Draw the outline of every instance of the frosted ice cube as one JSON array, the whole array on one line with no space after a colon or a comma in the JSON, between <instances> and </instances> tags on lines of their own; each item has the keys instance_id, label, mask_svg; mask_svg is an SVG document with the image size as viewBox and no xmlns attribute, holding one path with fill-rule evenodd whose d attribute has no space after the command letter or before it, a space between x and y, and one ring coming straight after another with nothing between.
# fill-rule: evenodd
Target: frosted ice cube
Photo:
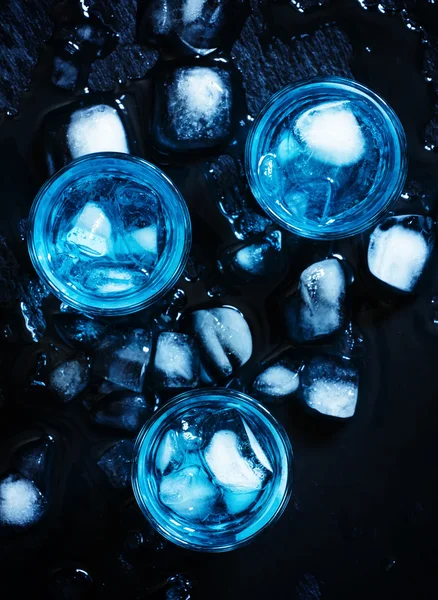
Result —
<instances>
[{"instance_id":1,"label":"frosted ice cube","mask_svg":"<svg viewBox=\"0 0 438 600\"><path fill-rule=\"evenodd\" d=\"M121 440L103 454L97 464L107 476L109 481L114 488L125 488L130 486L132 458L134 446L132 440Z\"/></svg>"},{"instance_id":2,"label":"frosted ice cube","mask_svg":"<svg viewBox=\"0 0 438 600\"><path fill-rule=\"evenodd\" d=\"M49 382L50 387L55 391L64 402L68 402L80 394L88 386L90 372L88 360L80 358L67 361L54 369L50 375Z\"/></svg>"},{"instance_id":3,"label":"frosted ice cube","mask_svg":"<svg viewBox=\"0 0 438 600\"><path fill-rule=\"evenodd\" d=\"M76 219L73 227L67 234L66 238L67 242L76 245L80 251L90 256L97 257L108 255L112 249L112 241L111 237L112 231L112 226L110 220L101 207L94 202L87 202L78 215Z\"/></svg>"},{"instance_id":4,"label":"frosted ice cube","mask_svg":"<svg viewBox=\"0 0 438 600\"><path fill-rule=\"evenodd\" d=\"M100 152L119 152L129 154L129 148L126 133L122 122L119 115L115 109L107 105L102 104L80 109L72 113L67 131L67 144L71 154L72 158L77 158L88 154Z\"/></svg>"},{"instance_id":5,"label":"frosted ice cube","mask_svg":"<svg viewBox=\"0 0 438 600\"><path fill-rule=\"evenodd\" d=\"M299 388L300 382L300 378L298 370L294 370L280 362L268 367L257 376L253 384L253 389L261 395L268 397L274 402L276 398L281 399L293 394Z\"/></svg>"},{"instance_id":6,"label":"frosted ice cube","mask_svg":"<svg viewBox=\"0 0 438 600\"><path fill-rule=\"evenodd\" d=\"M163 437L158 447L155 459L156 468L163 473L167 470L170 465L177 468L182 464L183 458L183 454L180 448L178 437L178 434L173 430L169 430Z\"/></svg>"},{"instance_id":7,"label":"frosted ice cube","mask_svg":"<svg viewBox=\"0 0 438 600\"><path fill-rule=\"evenodd\" d=\"M169 388L186 387L196 387L199 377L199 357L192 338L184 334L169 332L162 332L159 336L157 342L154 366L156 377L161 386Z\"/></svg>"},{"instance_id":8,"label":"frosted ice cube","mask_svg":"<svg viewBox=\"0 0 438 600\"><path fill-rule=\"evenodd\" d=\"M26 478L18 475L10 475L0 481L0 524L17 527L23 527L32 525L39 521L44 514L46 502L43 496L33 482Z\"/></svg>"},{"instance_id":9,"label":"frosted ice cube","mask_svg":"<svg viewBox=\"0 0 438 600\"><path fill-rule=\"evenodd\" d=\"M182 8L182 17L184 25L187 25L195 21L202 16L203 9L206 2L206 0L184 0Z\"/></svg>"},{"instance_id":10,"label":"frosted ice cube","mask_svg":"<svg viewBox=\"0 0 438 600\"><path fill-rule=\"evenodd\" d=\"M229 376L233 371L233 366L240 366L246 363L251 356L253 347L251 331L245 319L241 313L232 307L221 307L221 308L197 310L193 314L193 324L196 338L199 342L206 357L219 373L224 376Z\"/></svg>"},{"instance_id":11,"label":"frosted ice cube","mask_svg":"<svg viewBox=\"0 0 438 600\"><path fill-rule=\"evenodd\" d=\"M250 428L236 411L225 411L225 419L231 426L235 426L236 430L228 429L217 430L212 437L204 452L205 461L216 483L224 487L229 491L239 493L255 492L262 489L272 469L270 462ZM221 424L220 418L217 427Z\"/></svg>"},{"instance_id":12,"label":"frosted ice cube","mask_svg":"<svg viewBox=\"0 0 438 600\"><path fill-rule=\"evenodd\" d=\"M348 101L339 101L321 104L304 112L297 119L294 128L295 135L307 148L311 152L313 157L323 162L339 167L352 165L356 163L364 156L366 148L365 139L360 126L352 110Z\"/></svg>"},{"instance_id":13,"label":"frosted ice cube","mask_svg":"<svg viewBox=\"0 0 438 600\"><path fill-rule=\"evenodd\" d=\"M163 478L160 485L160 501L167 506L180 516L187 519L197 521L205 520L213 510L215 504L219 497L219 492L202 469L198 466L189 466L185 468L171 473Z\"/></svg>"},{"instance_id":14,"label":"frosted ice cube","mask_svg":"<svg viewBox=\"0 0 438 600\"><path fill-rule=\"evenodd\" d=\"M343 364L327 358L313 358L304 370L303 381L303 397L307 406L320 414L341 419L352 417L355 413L358 396L359 377L357 371L352 365Z\"/></svg>"},{"instance_id":15,"label":"frosted ice cube","mask_svg":"<svg viewBox=\"0 0 438 600\"><path fill-rule=\"evenodd\" d=\"M405 292L413 291L420 278L431 255L434 244L435 236L432 230L433 224L432 219L415 215L391 217L381 224L377 226L371 235L368 250L368 267L374 276L387 284Z\"/></svg>"},{"instance_id":16,"label":"frosted ice cube","mask_svg":"<svg viewBox=\"0 0 438 600\"><path fill-rule=\"evenodd\" d=\"M286 316L290 338L300 341L307 341L334 333L342 326L345 316L345 310L346 280L343 268L337 259L328 259L309 266L301 275L298 293L298 297L292 297L287 301Z\"/></svg>"},{"instance_id":17,"label":"frosted ice cube","mask_svg":"<svg viewBox=\"0 0 438 600\"><path fill-rule=\"evenodd\" d=\"M134 330L125 337L121 336L108 336L104 339L100 348L96 353L93 364L94 372L101 377L117 385L131 390L135 392L141 392L143 388L146 370L150 360L151 337L149 333L140 329Z\"/></svg>"}]
</instances>

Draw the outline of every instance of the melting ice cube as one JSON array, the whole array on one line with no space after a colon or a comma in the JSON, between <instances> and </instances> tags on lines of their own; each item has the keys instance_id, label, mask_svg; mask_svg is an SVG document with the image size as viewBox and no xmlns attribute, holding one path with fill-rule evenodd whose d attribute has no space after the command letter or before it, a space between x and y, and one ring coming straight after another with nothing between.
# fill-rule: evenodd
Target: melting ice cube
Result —
<instances>
[{"instance_id":1,"label":"melting ice cube","mask_svg":"<svg viewBox=\"0 0 438 600\"><path fill-rule=\"evenodd\" d=\"M222 307L208 310L198 310L193 313L193 325L196 338L200 344L205 356L213 367L223 376L229 376L233 371L234 366L240 366L247 362L251 356L253 347L251 331L243 315L237 310L231 307Z\"/></svg>"},{"instance_id":2,"label":"melting ice cube","mask_svg":"<svg viewBox=\"0 0 438 600\"><path fill-rule=\"evenodd\" d=\"M339 167L356 164L364 155L366 148L365 140L359 124L352 110L348 101L339 101L321 104L314 108L309 109L299 116L294 126L295 134L300 141L307 146L308 151L316 158L323 162Z\"/></svg>"},{"instance_id":3,"label":"melting ice cube","mask_svg":"<svg viewBox=\"0 0 438 600\"><path fill-rule=\"evenodd\" d=\"M204 452L204 459L216 483L226 488L229 492L242 493L257 492L263 488L272 471L272 467L268 458L256 437L248 425L236 410L230 410L214 415L211 419L214 433ZM229 428L225 428L228 424Z\"/></svg>"},{"instance_id":4,"label":"melting ice cube","mask_svg":"<svg viewBox=\"0 0 438 600\"><path fill-rule=\"evenodd\" d=\"M107 336L95 356L93 367L96 374L119 386L129 389L135 392L141 392L143 388L146 371L150 358L151 337L149 333L140 329L136 329L125 337L121 336Z\"/></svg>"},{"instance_id":5,"label":"melting ice cube","mask_svg":"<svg viewBox=\"0 0 438 600\"><path fill-rule=\"evenodd\" d=\"M174 430L169 430L163 437L158 447L155 460L156 468L163 473L167 470L170 465L174 467L179 467L182 463L184 456L179 444L178 435Z\"/></svg>"},{"instance_id":6,"label":"melting ice cube","mask_svg":"<svg viewBox=\"0 0 438 600\"><path fill-rule=\"evenodd\" d=\"M219 491L216 487L210 480L205 472L198 466L189 466L185 468L171 473L163 478L160 485L160 498L161 502L170 508L176 513L182 517L190 520L199 521L205 520L213 510L215 504L219 497Z\"/></svg>"},{"instance_id":7,"label":"melting ice cube","mask_svg":"<svg viewBox=\"0 0 438 600\"><path fill-rule=\"evenodd\" d=\"M344 303L346 292L346 281L344 271L338 259L328 259L309 266L301 275L298 295L287 300L286 317L290 337L299 341L306 341L332 334L342 326L345 316L345 308Z\"/></svg>"},{"instance_id":8,"label":"melting ice cube","mask_svg":"<svg viewBox=\"0 0 438 600\"><path fill-rule=\"evenodd\" d=\"M304 400L308 407L323 415L344 419L354 416L357 402L359 379L358 372L352 365L325 358L313 358L303 371L303 394Z\"/></svg>"},{"instance_id":9,"label":"melting ice cube","mask_svg":"<svg viewBox=\"0 0 438 600\"><path fill-rule=\"evenodd\" d=\"M87 387L89 380L89 362L84 358L80 358L67 361L54 369L50 375L50 386L59 396L64 402L68 402L77 396Z\"/></svg>"},{"instance_id":10,"label":"melting ice cube","mask_svg":"<svg viewBox=\"0 0 438 600\"><path fill-rule=\"evenodd\" d=\"M112 241L111 236L112 232L112 228L110 220L105 213L102 207L94 202L88 202L82 209L77 217L73 228L67 234L66 241L78 247L80 251L90 256L99 257L110 254L112 247Z\"/></svg>"},{"instance_id":11,"label":"melting ice cube","mask_svg":"<svg viewBox=\"0 0 438 600\"><path fill-rule=\"evenodd\" d=\"M104 453L98 462L98 465L107 476L109 481L114 488L125 488L129 486L131 477L131 470L133 450L134 446L132 441L128 440L121 440Z\"/></svg>"},{"instance_id":12,"label":"melting ice cube","mask_svg":"<svg viewBox=\"0 0 438 600\"><path fill-rule=\"evenodd\" d=\"M115 109L107 105L102 104L80 109L72 113L67 132L67 142L72 158L77 158L88 154L100 152L119 152L129 154L129 148L126 133L120 117Z\"/></svg>"},{"instance_id":13,"label":"melting ice cube","mask_svg":"<svg viewBox=\"0 0 438 600\"><path fill-rule=\"evenodd\" d=\"M299 370L291 368L289 365L279 362L268 367L257 376L253 383L253 389L262 396L272 401L281 400L293 394L299 387L300 381Z\"/></svg>"},{"instance_id":14,"label":"melting ice cube","mask_svg":"<svg viewBox=\"0 0 438 600\"><path fill-rule=\"evenodd\" d=\"M171 332L162 332L159 336L157 342L154 367L156 379L162 387L168 388L189 387L196 387L199 377L199 356L193 340L190 336L183 334Z\"/></svg>"},{"instance_id":15,"label":"melting ice cube","mask_svg":"<svg viewBox=\"0 0 438 600\"><path fill-rule=\"evenodd\" d=\"M435 240L435 234L433 230L433 222L431 218L415 215L396 216L386 219L382 224L378 225L371 235L368 250L368 265L371 272L375 277L393 287L406 292L413 291L420 278L431 255Z\"/></svg>"},{"instance_id":16,"label":"melting ice cube","mask_svg":"<svg viewBox=\"0 0 438 600\"><path fill-rule=\"evenodd\" d=\"M93 422L101 426L122 430L133 434L138 433L145 422L152 414L154 409L154 405L146 400L144 396L126 391L115 391L110 394L99 401L92 409L90 415Z\"/></svg>"},{"instance_id":17,"label":"melting ice cube","mask_svg":"<svg viewBox=\"0 0 438 600\"><path fill-rule=\"evenodd\" d=\"M46 507L46 502L43 496L34 483L25 477L18 475L10 475L0 481L0 523L4 525L19 527L23 527L32 525L39 521L43 515Z\"/></svg>"}]
</instances>

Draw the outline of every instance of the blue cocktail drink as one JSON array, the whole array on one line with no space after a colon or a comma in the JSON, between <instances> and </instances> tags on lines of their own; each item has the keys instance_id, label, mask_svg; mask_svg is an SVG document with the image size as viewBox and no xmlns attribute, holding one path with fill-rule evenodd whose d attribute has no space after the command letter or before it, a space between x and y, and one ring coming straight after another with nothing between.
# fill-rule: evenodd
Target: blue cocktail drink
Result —
<instances>
[{"instance_id":1,"label":"blue cocktail drink","mask_svg":"<svg viewBox=\"0 0 438 600\"><path fill-rule=\"evenodd\" d=\"M166 175L153 165L139 158L117 153L101 153L80 158L61 170L42 187L33 204L30 217L29 251L33 263L39 275L60 299L75 308L90 314L117 315L131 313L151 304L170 289L184 269L190 247L191 226L187 207L179 192Z\"/></svg>"},{"instance_id":2,"label":"blue cocktail drink","mask_svg":"<svg viewBox=\"0 0 438 600\"><path fill-rule=\"evenodd\" d=\"M244 394L226 389L215 388L193 391L182 394L158 411L146 425L138 437L134 454L133 485L137 501L144 514L161 534L177 544L195 550L215 552L227 551L247 543L281 515L291 494L291 478L292 448L283 429L263 406Z\"/></svg>"},{"instance_id":3,"label":"blue cocktail drink","mask_svg":"<svg viewBox=\"0 0 438 600\"><path fill-rule=\"evenodd\" d=\"M334 77L314 79L284 88L274 96L258 116L248 137L246 149L246 170L252 191L264 210L284 227L301 236L318 239L334 239L353 235L373 225L397 200L403 188L407 168L405 135L399 119L391 108L371 90L355 81Z\"/></svg>"}]
</instances>

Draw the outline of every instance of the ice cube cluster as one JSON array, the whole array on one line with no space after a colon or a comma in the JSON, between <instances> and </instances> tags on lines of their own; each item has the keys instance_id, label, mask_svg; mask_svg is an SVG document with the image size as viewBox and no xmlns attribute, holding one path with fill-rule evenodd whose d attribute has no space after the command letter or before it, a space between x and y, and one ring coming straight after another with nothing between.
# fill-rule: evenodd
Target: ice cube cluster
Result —
<instances>
[{"instance_id":1,"label":"ice cube cluster","mask_svg":"<svg viewBox=\"0 0 438 600\"><path fill-rule=\"evenodd\" d=\"M200 411L193 411L169 423L156 452L154 468L158 482L160 503L183 520L204 524L225 522L245 513L245 518L250 518L251 512L269 491L275 467L267 439L260 428L237 409L221 410L207 409Z\"/></svg>"},{"instance_id":2,"label":"ice cube cluster","mask_svg":"<svg viewBox=\"0 0 438 600\"><path fill-rule=\"evenodd\" d=\"M53 234L53 240L57 253L53 260L57 277L87 294L93 294L103 299L133 292L145 286L162 253L166 237L166 230L160 202L154 191L144 185L130 183L122 178L106 175L80 179L64 192L65 205Z\"/></svg>"}]
</instances>

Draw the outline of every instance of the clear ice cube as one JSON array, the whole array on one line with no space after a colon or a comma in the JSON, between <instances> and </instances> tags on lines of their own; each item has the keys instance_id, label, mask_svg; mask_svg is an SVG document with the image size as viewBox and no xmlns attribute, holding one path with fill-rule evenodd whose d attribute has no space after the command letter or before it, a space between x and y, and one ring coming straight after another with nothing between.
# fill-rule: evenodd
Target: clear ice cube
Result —
<instances>
[{"instance_id":1,"label":"clear ice cube","mask_svg":"<svg viewBox=\"0 0 438 600\"><path fill-rule=\"evenodd\" d=\"M20 475L12 474L0 480L0 524L4 526L17 527L26 527L36 524L42 517L46 509L46 502L44 497L34 483L30 480Z\"/></svg>"},{"instance_id":2,"label":"clear ice cube","mask_svg":"<svg viewBox=\"0 0 438 600\"><path fill-rule=\"evenodd\" d=\"M346 309L345 305L346 287L346 280L343 268L337 259L328 259L312 265L302 272L297 295L288 298L286 302L286 319L289 337L297 341L309 341L332 334L341 328L344 322Z\"/></svg>"},{"instance_id":3,"label":"clear ice cube","mask_svg":"<svg viewBox=\"0 0 438 600\"><path fill-rule=\"evenodd\" d=\"M131 470L134 445L131 440L121 440L103 454L97 464L100 468L107 476L110 483L114 488L124 488L129 487L131 478Z\"/></svg>"},{"instance_id":4,"label":"clear ice cube","mask_svg":"<svg viewBox=\"0 0 438 600\"><path fill-rule=\"evenodd\" d=\"M51 373L49 379L50 388L58 395L63 402L69 402L81 393L88 386L90 375L90 366L87 358L77 358L65 362L55 368Z\"/></svg>"},{"instance_id":5,"label":"clear ice cube","mask_svg":"<svg viewBox=\"0 0 438 600\"><path fill-rule=\"evenodd\" d=\"M146 421L153 413L155 406L153 402L148 402L143 395L125 391L114 391L107 396L101 399L91 410L90 417L94 423L101 426L124 431L133 434L138 433Z\"/></svg>"},{"instance_id":6,"label":"clear ice cube","mask_svg":"<svg viewBox=\"0 0 438 600\"><path fill-rule=\"evenodd\" d=\"M163 477L160 484L160 499L162 503L183 518L193 521L203 521L211 514L218 499L220 494L219 490L211 481L205 472L198 466L188 466L178 471L175 471Z\"/></svg>"},{"instance_id":7,"label":"clear ice cube","mask_svg":"<svg viewBox=\"0 0 438 600\"><path fill-rule=\"evenodd\" d=\"M66 140L68 148L73 159L89 154L100 152L118 152L130 154L126 132L117 110L110 106L102 104L79 109L72 113L67 131Z\"/></svg>"},{"instance_id":8,"label":"clear ice cube","mask_svg":"<svg viewBox=\"0 0 438 600\"><path fill-rule=\"evenodd\" d=\"M197 349L192 338L185 334L170 332L161 332L157 340L154 367L155 378L159 386L166 388L176 388L195 387L199 379L199 357Z\"/></svg>"},{"instance_id":9,"label":"clear ice cube","mask_svg":"<svg viewBox=\"0 0 438 600\"><path fill-rule=\"evenodd\" d=\"M52 319L58 334L65 342L71 346L78 347L82 347L88 349L93 349L98 347L107 332L108 328L104 325L94 319L83 316L78 314L66 312L61 312L53 315Z\"/></svg>"},{"instance_id":10,"label":"clear ice cube","mask_svg":"<svg viewBox=\"0 0 438 600\"><path fill-rule=\"evenodd\" d=\"M220 144L229 136L231 131L233 100L232 96L231 77L227 69L220 67L193 66L176 68L167 78L165 82L156 83L156 92L154 120L153 128L157 144L164 150L179 152L183 151L206 148Z\"/></svg>"},{"instance_id":11,"label":"clear ice cube","mask_svg":"<svg viewBox=\"0 0 438 600\"><path fill-rule=\"evenodd\" d=\"M219 308L197 310L192 315L195 337L199 343L205 358L215 371L222 376L230 376L235 368L247 363L252 354L253 345L251 331L243 315L237 310L231 307L224 306Z\"/></svg>"},{"instance_id":12,"label":"clear ice cube","mask_svg":"<svg viewBox=\"0 0 438 600\"><path fill-rule=\"evenodd\" d=\"M370 271L376 278L393 287L404 292L411 292L415 289L430 258L435 242L435 233L433 229L433 220L429 217L425 217L417 215L409 215L405 216L392 216L376 227L370 237L368 252L368 266Z\"/></svg>"},{"instance_id":13,"label":"clear ice cube","mask_svg":"<svg viewBox=\"0 0 438 600\"><path fill-rule=\"evenodd\" d=\"M19 447L15 453L13 458L12 465L13 469L23 476L35 483L39 490L45 491L48 480L52 473L55 443L53 437L49 435L45 435L35 439L30 440Z\"/></svg>"},{"instance_id":14,"label":"clear ice cube","mask_svg":"<svg viewBox=\"0 0 438 600\"><path fill-rule=\"evenodd\" d=\"M223 500L226 506L227 511L229 515L236 515L246 511L254 504L257 499L259 495L259 491L244 493L237 493L229 491L225 491L223 495Z\"/></svg>"},{"instance_id":15,"label":"clear ice cube","mask_svg":"<svg viewBox=\"0 0 438 600\"><path fill-rule=\"evenodd\" d=\"M359 389L359 377L357 369L347 361L340 362L334 359L315 357L309 363L304 370L302 380L303 398L307 406L314 411L322 415L343 419L352 417L355 413Z\"/></svg>"},{"instance_id":16,"label":"clear ice cube","mask_svg":"<svg viewBox=\"0 0 438 600\"><path fill-rule=\"evenodd\" d=\"M141 392L143 388L147 368L150 360L151 348L151 334L143 330L137 329L124 336L119 335L111 336L107 336L103 341L101 346L95 355L93 364L94 372L99 376L117 385L131 390L135 392Z\"/></svg>"}]
</instances>

